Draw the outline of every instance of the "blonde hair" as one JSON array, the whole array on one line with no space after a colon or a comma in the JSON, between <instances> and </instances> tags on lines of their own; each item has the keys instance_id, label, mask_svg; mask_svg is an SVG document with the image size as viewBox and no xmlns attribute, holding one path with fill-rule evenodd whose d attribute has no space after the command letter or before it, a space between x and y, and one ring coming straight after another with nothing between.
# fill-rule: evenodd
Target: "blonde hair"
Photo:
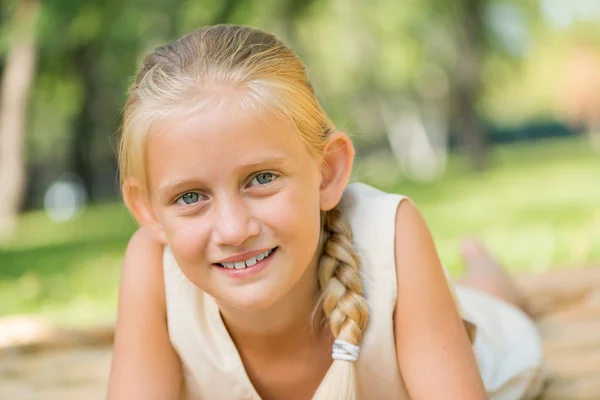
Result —
<instances>
[{"instance_id":1,"label":"blonde hair","mask_svg":"<svg viewBox=\"0 0 600 400\"><path fill-rule=\"evenodd\" d=\"M128 93L119 152L119 164L122 185L132 177L146 188L144 149L151 127L168 117L191 112L214 103L216 87L234 88L240 105L268 110L288 120L293 124L309 150L316 155L322 155L327 137L335 128L317 101L304 65L293 51L272 35L251 27L232 25L218 25L194 31L175 42L157 49L146 57L142 67ZM327 318L334 338L359 346L368 318L368 311L363 294L359 271L359 260L353 247L351 230L341 211L337 207L325 213L323 224L323 250L319 263L320 304ZM313 398L320 400L343 400L354 399L356 390L355 367L351 361L335 360Z\"/></svg>"}]
</instances>

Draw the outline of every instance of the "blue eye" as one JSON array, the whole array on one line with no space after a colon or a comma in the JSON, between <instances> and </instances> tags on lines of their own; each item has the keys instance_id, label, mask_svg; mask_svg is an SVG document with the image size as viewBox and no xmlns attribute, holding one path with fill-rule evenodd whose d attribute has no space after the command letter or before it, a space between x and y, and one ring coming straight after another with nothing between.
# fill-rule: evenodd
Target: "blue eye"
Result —
<instances>
[{"instance_id":1,"label":"blue eye","mask_svg":"<svg viewBox=\"0 0 600 400\"><path fill-rule=\"evenodd\" d=\"M187 205L190 205L195 203L198 202L199 198L199 194L194 192L188 192L181 196L177 201L177 203L182 204L181 202L182 202Z\"/></svg>"},{"instance_id":2,"label":"blue eye","mask_svg":"<svg viewBox=\"0 0 600 400\"><path fill-rule=\"evenodd\" d=\"M269 183L273 181L276 177L276 175L272 173L260 173L253 178L251 182L252 185L264 185Z\"/></svg>"}]
</instances>

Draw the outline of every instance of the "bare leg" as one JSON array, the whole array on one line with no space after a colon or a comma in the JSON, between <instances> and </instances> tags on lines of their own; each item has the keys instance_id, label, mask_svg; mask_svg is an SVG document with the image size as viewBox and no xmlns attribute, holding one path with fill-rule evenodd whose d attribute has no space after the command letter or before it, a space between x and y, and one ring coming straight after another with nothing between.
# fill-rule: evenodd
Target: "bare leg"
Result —
<instances>
[{"instance_id":1,"label":"bare leg","mask_svg":"<svg viewBox=\"0 0 600 400\"><path fill-rule=\"evenodd\" d=\"M462 284L479 290L510 303L516 306L531 316L531 314L518 288L510 277L503 269L499 263L494 260L485 249L477 240L471 238L467 238L462 240L460 247L461 253L466 266L466 273L458 282Z\"/></svg>"}]
</instances>

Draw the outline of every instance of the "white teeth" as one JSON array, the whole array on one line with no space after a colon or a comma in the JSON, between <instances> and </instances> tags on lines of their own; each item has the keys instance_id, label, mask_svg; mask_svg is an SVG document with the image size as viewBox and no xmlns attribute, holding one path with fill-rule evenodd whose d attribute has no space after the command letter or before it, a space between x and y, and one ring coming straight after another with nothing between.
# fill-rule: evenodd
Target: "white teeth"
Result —
<instances>
[{"instance_id":1,"label":"white teeth","mask_svg":"<svg viewBox=\"0 0 600 400\"><path fill-rule=\"evenodd\" d=\"M240 262L236 262L234 263L235 267L235 269L242 269L246 267L245 262L241 261Z\"/></svg>"},{"instance_id":2,"label":"white teeth","mask_svg":"<svg viewBox=\"0 0 600 400\"><path fill-rule=\"evenodd\" d=\"M272 253L273 249L266 251L250 258L248 260L236 262L227 262L221 263L222 266L229 269L241 269L255 265L257 262L262 260L267 257Z\"/></svg>"}]
</instances>

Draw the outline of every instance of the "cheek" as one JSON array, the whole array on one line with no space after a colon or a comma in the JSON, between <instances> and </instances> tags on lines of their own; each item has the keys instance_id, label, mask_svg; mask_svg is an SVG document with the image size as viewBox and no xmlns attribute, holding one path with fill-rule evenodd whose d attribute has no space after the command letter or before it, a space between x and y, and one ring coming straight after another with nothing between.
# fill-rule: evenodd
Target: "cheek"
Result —
<instances>
[{"instance_id":1,"label":"cheek","mask_svg":"<svg viewBox=\"0 0 600 400\"><path fill-rule=\"evenodd\" d=\"M274 202L265 207L265 214L268 215L268 223L275 231L278 239L282 241L281 245L294 246L290 249L296 253L300 253L312 256L318 243L320 228L320 217L319 200L318 195L312 195L309 193L298 191L289 191L283 194Z\"/></svg>"},{"instance_id":2,"label":"cheek","mask_svg":"<svg viewBox=\"0 0 600 400\"><path fill-rule=\"evenodd\" d=\"M184 219L186 220L171 221L171 223L165 226L165 232L169 245L172 249L173 253L178 255L182 269L188 265L192 265L196 264L203 259L206 247L207 233L203 226L206 226L199 221L191 219Z\"/></svg>"}]
</instances>

